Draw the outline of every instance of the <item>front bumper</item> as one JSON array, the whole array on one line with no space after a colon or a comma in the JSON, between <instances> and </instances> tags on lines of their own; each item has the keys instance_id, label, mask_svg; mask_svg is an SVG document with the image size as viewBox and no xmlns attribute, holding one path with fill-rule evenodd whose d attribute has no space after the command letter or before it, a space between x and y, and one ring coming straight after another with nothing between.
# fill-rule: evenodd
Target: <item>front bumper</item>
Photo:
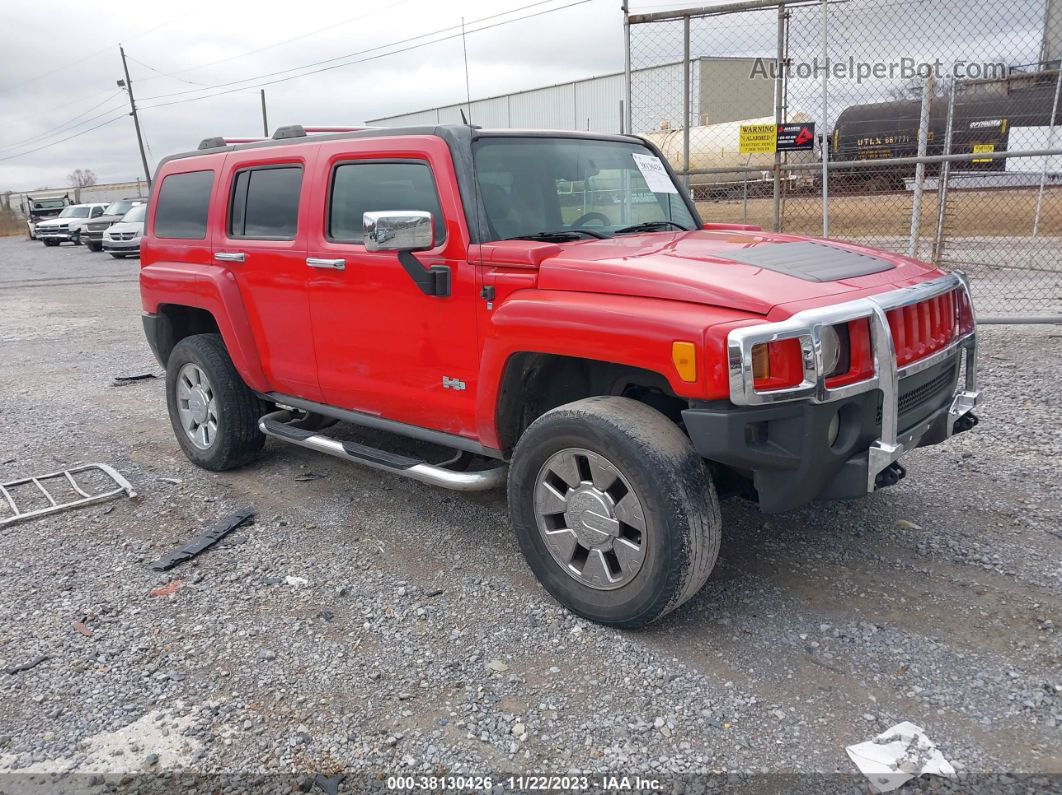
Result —
<instances>
[{"instance_id":1,"label":"front bumper","mask_svg":"<svg viewBox=\"0 0 1062 795\"><path fill-rule=\"evenodd\" d=\"M103 238L102 243L102 247L104 251L112 251L126 253L135 253L140 251L140 238L129 240L117 241L111 240L107 238Z\"/></svg>"},{"instance_id":2,"label":"front bumper","mask_svg":"<svg viewBox=\"0 0 1062 795\"><path fill-rule=\"evenodd\" d=\"M969 290L962 274L949 274L931 282L843 304L798 313L787 321L746 327L730 333L731 399L730 403L694 405L682 415L695 448L703 457L751 475L763 511L782 512L821 496L834 498L855 497L896 482L904 472L897 462L905 453L919 446L937 443L977 423L971 412L979 401L976 373L976 334L971 330L938 351L899 369L886 311L926 300L957 288ZM855 384L828 390L821 372L821 327L859 318L869 319L875 367L875 376ZM752 345L793 336L798 329L806 364L805 383L783 395L754 392L749 362ZM829 444L830 425L836 418L836 442Z\"/></svg>"},{"instance_id":3,"label":"front bumper","mask_svg":"<svg viewBox=\"0 0 1062 795\"><path fill-rule=\"evenodd\" d=\"M53 240L68 241L72 239L72 232L69 230L57 230L46 228L37 227L36 232L37 239L46 240Z\"/></svg>"}]
</instances>

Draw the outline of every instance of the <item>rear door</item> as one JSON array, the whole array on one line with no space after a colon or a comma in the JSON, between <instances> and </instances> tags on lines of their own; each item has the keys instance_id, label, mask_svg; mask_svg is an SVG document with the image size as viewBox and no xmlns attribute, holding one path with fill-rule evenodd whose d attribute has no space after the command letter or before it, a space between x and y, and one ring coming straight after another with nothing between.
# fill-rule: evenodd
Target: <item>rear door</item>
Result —
<instances>
[{"instance_id":1,"label":"rear door","mask_svg":"<svg viewBox=\"0 0 1062 795\"><path fill-rule=\"evenodd\" d=\"M467 261L468 236L450 153L445 143L436 136L397 136L385 139L349 139L322 143L314 181L318 188L311 202L320 215L311 227L309 241L310 301L317 351L319 379L326 403L422 427L474 438L479 352L476 311L479 287L477 269ZM435 230L433 248L411 255L416 267L444 266L450 269L450 294L445 296L425 295L403 267L395 251L368 252L362 242L362 217L365 211L416 210L432 212Z\"/></svg>"},{"instance_id":2,"label":"rear door","mask_svg":"<svg viewBox=\"0 0 1062 795\"><path fill-rule=\"evenodd\" d=\"M213 258L217 264L229 268L237 282L259 350L263 371L273 391L315 401L321 400L307 294L306 243L307 217L303 196L307 193L308 177L317 149L307 145L283 154L272 154L266 149L249 149L228 154L219 199L224 208L213 237Z\"/></svg>"}]
</instances>

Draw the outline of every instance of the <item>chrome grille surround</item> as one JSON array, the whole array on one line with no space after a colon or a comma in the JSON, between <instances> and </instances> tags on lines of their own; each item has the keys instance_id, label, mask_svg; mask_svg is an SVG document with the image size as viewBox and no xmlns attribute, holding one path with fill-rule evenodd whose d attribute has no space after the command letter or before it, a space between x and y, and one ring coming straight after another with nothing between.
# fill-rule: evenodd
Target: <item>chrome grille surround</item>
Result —
<instances>
[{"instance_id":1,"label":"chrome grille surround","mask_svg":"<svg viewBox=\"0 0 1062 795\"><path fill-rule=\"evenodd\" d=\"M964 355L965 375L963 384L955 391L949 411L947 434L952 435L954 422L977 406L980 394L976 375L976 316L973 330L957 337L944 347L901 368L897 367L895 348L886 312L899 307L915 304L956 289L963 289L972 309L968 279L961 271L955 271L930 281L893 291L834 305L801 311L784 321L754 325L733 330L728 334L728 364L731 401L737 405L749 406L807 399L814 403L827 403L875 389L882 390L882 435L869 447L867 492L874 490L878 474L916 445L932 424L932 417L900 434L897 427L899 382L902 378L927 369L955 355ZM875 374L863 381L831 389L826 386L822 363L822 327L863 319L869 320ZM760 392L754 389L752 350L754 345L796 338L800 345L803 361L803 381L791 388Z\"/></svg>"}]
</instances>

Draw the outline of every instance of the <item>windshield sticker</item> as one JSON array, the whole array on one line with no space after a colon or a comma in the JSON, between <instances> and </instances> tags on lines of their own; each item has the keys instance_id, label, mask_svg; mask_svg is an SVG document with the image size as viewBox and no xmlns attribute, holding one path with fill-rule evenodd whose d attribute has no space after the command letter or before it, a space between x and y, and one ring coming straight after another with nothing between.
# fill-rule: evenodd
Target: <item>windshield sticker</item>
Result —
<instances>
[{"instance_id":1,"label":"windshield sticker","mask_svg":"<svg viewBox=\"0 0 1062 795\"><path fill-rule=\"evenodd\" d=\"M642 175L650 191L654 193L666 193L677 194L678 190L672 181L663 164L657 156L632 153L635 163Z\"/></svg>"}]
</instances>

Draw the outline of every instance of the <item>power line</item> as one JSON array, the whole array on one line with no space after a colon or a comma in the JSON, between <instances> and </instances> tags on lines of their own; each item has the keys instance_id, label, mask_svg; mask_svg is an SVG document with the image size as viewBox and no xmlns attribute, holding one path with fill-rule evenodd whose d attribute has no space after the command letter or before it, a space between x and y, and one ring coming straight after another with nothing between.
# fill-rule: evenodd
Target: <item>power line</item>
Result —
<instances>
[{"instance_id":1,"label":"power line","mask_svg":"<svg viewBox=\"0 0 1062 795\"><path fill-rule=\"evenodd\" d=\"M78 64L102 54L112 51L116 43L112 43L105 47L30 78L18 81L17 86L22 87L62 71L66 70L70 67ZM193 9L189 9L174 17L158 24L148 29L131 35L125 39L129 40L146 35L179 19L191 13ZM6 93L11 91L15 84L0 87L0 93Z\"/></svg>"},{"instance_id":2,"label":"power line","mask_svg":"<svg viewBox=\"0 0 1062 795\"><path fill-rule=\"evenodd\" d=\"M48 138L57 133L63 128L68 126L79 118L92 111L109 102L121 93L121 91L117 91L110 94L107 98L85 110L70 119L43 132L18 141L0 144L0 150L12 149L29 142ZM73 126L79 126L116 110L118 108L112 108L98 115L82 121Z\"/></svg>"},{"instance_id":3,"label":"power line","mask_svg":"<svg viewBox=\"0 0 1062 795\"><path fill-rule=\"evenodd\" d=\"M217 92L200 96L141 106L139 110L145 110L198 101L241 91L255 89L288 81L348 66L367 62L418 49L427 46L458 38L462 35L459 30L455 34L372 56L330 65L299 74ZM564 5L478 28L468 33L475 33L483 31L591 2L593 0L575 0ZM461 27L459 25L397 42L372 48L361 52L370 52L428 36ZM317 63L326 63L344 58L350 58L360 53L353 53ZM510 13L543 4L539 1L521 9L514 9L505 13ZM311 65L281 71L273 74L279 74L306 68ZM153 98L160 98L194 92L178 92L177 94L159 95ZM239 83L270 76L263 75L258 78L247 78ZM551 2L554 0L543 0L543 2ZM218 87L232 84L222 84Z\"/></svg>"},{"instance_id":4,"label":"power line","mask_svg":"<svg viewBox=\"0 0 1062 795\"><path fill-rule=\"evenodd\" d=\"M93 127L75 134L63 139L22 152L0 158L0 162L18 158L65 142L89 133L120 120L126 117L128 114L123 113Z\"/></svg>"},{"instance_id":5,"label":"power line","mask_svg":"<svg viewBox=\"0 0 1062 795\"><path fill-rule=\"evenodd\" d=\"M389 5L374 9L369 12L345 19L307 33L227 57L194 66L168 72L152 69L164 76L172 77L181 74L236 60L274 48L305 39L367 17L390 10L411 0L399 0ZM156 78L148 78L140 81L142 83Z\"/></svg>"},{"instance_id":6,"label":"power line","mask_svg":"<svg viewBox=\"0 0 1062 795\"><path fill-rule=\"evenodd\" d=\"M239 84L294 72L343 60L390 47L417 41L428 37L459 30L462 26L458 24L414 36L393 42L346 54L272 72L256 75L246 78L211 85L207 88L223 88ZM473 20L469 24L475 24L522 11L556 1L554 0L538 0L529 4ZM190 94L199 93L198 89L187 90L160 94L142 98L144 102L155 99L159 99ZM560 6L553 9L548 9L546 13L568 7L570 6ZM323 69L306 73L314 75L318 71L327 71ZM492 25L477 30L484 30L498 25ZM568 5L577 5L581 3L572 3ZM448 39L439 39L443 41ZM363 61L354 61L358 63Z\"/></svg>"},{"instance_id":7,"label":"power line","mask_svg":"<svg viewBox=\"0 0 1062 795\"><path fill-rule=\"evenodd\" d=\"M127 54L127 58L156 73L162 78L167 78L190 85L205 87L209 87L209 84L202 83L174 76L177 73L170 73L164 72L132 56ZM137 81L141 83L160 78L145 78Z\"/></svg>"}]
</instances>

